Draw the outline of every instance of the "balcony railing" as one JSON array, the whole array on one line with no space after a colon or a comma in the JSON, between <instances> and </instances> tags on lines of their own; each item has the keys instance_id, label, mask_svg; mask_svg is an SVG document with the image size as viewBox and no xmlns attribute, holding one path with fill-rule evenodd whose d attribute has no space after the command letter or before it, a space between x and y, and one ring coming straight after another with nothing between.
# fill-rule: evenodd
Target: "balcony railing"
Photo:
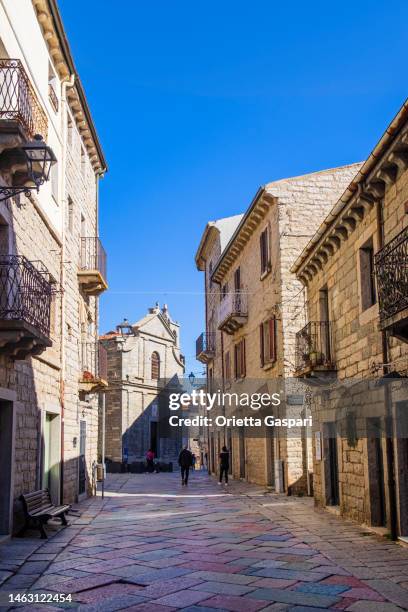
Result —
<instances>
[{"instance_id":1,"label":"balcony railing","mask_svg":"<svg viewBox=\"0 0 408 612\"><path fill-rule=\"evenodd\" d=\"M295 368L298 374L305 374L320 370L332 371L336 369L333 352L332 330L332 326L331 322L325 321L312 321L296 334Z\"/></svg>"},{"instance_id":2,"label":"balcony railing","mask_svg":"<svg viewBox=\"0 0 408 612\"><path fill-rule=\"evenodd\" d=\"M247 300L247 293L243 291L237 291L226 294L222 299L220 304L218 313L219 329L229 334L233 334L236 330L244 324L247 318L248 313Z\"/></svg>"},{"instance_id":3,"label":"balcony railing","mask_svg":"<svg viewBox=\"0 0 408 612\"><path fill-rule=\"evenodd\" d=\"M52 106L55 112L57 113L59 108L59 103L57 95L53 86L51 83L49 83L48 90L49 99Z\"/></svg>"},{"instance_id":4,"label":"balcony railing","mask_svg":"<svg viewBox=\"0 0 408 612\"><path fill-rule=\"evenodd\" d=\"M80 382L84 384L84 390L90 391L99 386L106 386L107 376L107 349L96 340L85 340L81 342L81 358L80 362L81 366Z\"/></svg>"},{"instance_id":5,"label":"balcony railing","mask_svg":"<svg viewBox=\"0 0 408 612\"><path fill-rule=\"evenodd\" d=\"M27 260L24 256L12 255L0 256L0 321L24 321L35 328L47 338L50 334L50 316L52 293L52 287L44 272L38 270L33 263Z\"/></svg>"},{"instance_id":6,"label":"balcony railing","mask_svg":"<svg viewBox=\"0 0 408 612\"><path fill-rule=\"evenodd\" d=\"M32 139L35 134L41 134L45 141L47 137L48 124L46 115L35 93L29 78L20 60L16 59L0 59L0 121L16 121L23 129L28 140Z\"/></svg>"},{"instance_id":7,"label":"balcony railing","mask_svg":"<svg viewBox=\"0 0 408 612\"><path fill-rule=\"evenodd\" d=\"M375 270L377 281L377 288L378 290L380 325L387 327L386 322L408 308L408 227L407 227L380 250L375 256Z\"/></svg>"},{"instance_id":8,"label":"balcony railing","mask_svg":"<svg viewBox=\"0 0 408 612\"><path fill-rule=\"evenodd\" d=\"M49 274L42 262L30 262L24 256L12 255L2 255L0 259L0 352L14 359L24 359L29 355L37 355L41 353L48 347L52 345L50 338L50 328L52 293L52 285Z\"/></svg>"},{"instance_id":9,"label":"balcony railing","mask_svg":"<svg viewBox=\"0 0 408 612\"><path fill-rule=\"evenodd\" d=\"M83 286L85 292L91 295L98 295L107 288L107 262L106 253L99 238L97 237L81 237L80 261L79 278L80 282Z\"/></svg>"},{"instance_id":10,"label":"balcony railing","mask_svg":"<svg viewBox=\"0 0 408 612\"><path fill-rule=\"evenodd\" d=\"M196 359L205 363L206 363L215 356L215 332L204 332L196 339Z\"/></svg>"}]
</instances>

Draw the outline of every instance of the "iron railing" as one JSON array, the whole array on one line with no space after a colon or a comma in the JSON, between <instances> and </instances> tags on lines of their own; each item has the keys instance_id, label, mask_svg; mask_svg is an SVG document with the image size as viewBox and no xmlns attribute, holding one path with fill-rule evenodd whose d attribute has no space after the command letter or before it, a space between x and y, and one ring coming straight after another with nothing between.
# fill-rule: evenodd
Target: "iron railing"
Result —
<instances>
[{"instance_id":1,"label":"iron railing","mask_svg":"<svg viewBox=\"0 0 408 612\"><path fill-rule=\"evenodd\" d=\"M313 369L317 367L334 368L335 364L333 352L332 329L332 322L324 321L311 321L303 329L296 333L295 356L295 367L297 371L309 368Z\"/></svg>"},{"instance_id":2,"label":"iron railing","mask_svg":"<svg viewBox=\"0 0 408 612\"><path fill-rule=\"evenodd\" d=\"M31 325L45 336L50 337L50 321L52 294L52 286L49 280L49 274L42 262L30 262L24 256L14 255L2 255L0 259L0 321L23 321ZM40 269L36 264L41 263Z\"/></svg>"},{"instance_id":3,"label":"iron railing","mask_svg":"<svg viewBox=\"0 0 408 612\"><path fill-rule=\"evenodd\" d=\"M96 380L107 379L107 351L105 347L96 340L85 340L81 342L80 351L81 349L81 376L82 380L91 382Z\"/></svg>"},{"instance_id":4,"label":"iron railing","mask_svg":"<svg viewBox=\"0 0 408 612\"><path fill-rule=\"evenodd\" d=\"M81 240L80 265L81 270L95 270L99 271L105 281L107 278L106 274L107 270L107 260L106 253L99 238L97 237L82 237Z\"/></svg>"},{"instance_id":5,"label":"iron railing","mask_svg":"<svg viewBox=\"0 0 408 612\"><path fill-rule=\"evenodd\" d=\"M379 302L379 313L381 321L393 316L404 309L408 308L408 226L392 240L381 249L375 256L375 269Z\"/></svg>"},{"instance_id":6,"label":"iron railing","mask_svg":"<svg viewBox=\"0 0 408 612\"><path fill-rule=\"evenodd\" d=\"M215 332L204 332L196 339L196 357L203 353L215 353Z\"/></svg>"},{"instance_id":7,"label":"iron railing","mask_svg":"<svg viewBox=\"0 0 408 612\"><path fill-rule=\"evenodd\" d=\"M235 316L247 316L248 311L247 306L247 293L242 291L237 291L226 294L222 299L219 306L218 321L219 319L220 324L230 317Z\"/></svg>"},{"instance_id":8,"label":"iron railing","mask_svg":"<svg viewBox=\"0 0 408 612\"><path fill-rule=\"evenodd\" d=\"M9 120L18 122L24 130L28 139L32 139L35 134L41 134L44 140L47 140L48 124L46 115L35 93L29 78L20 60L16 59L0 59L0 120Z\"/></svg>"},{"instance_id":9,"label":"iron railing","mask_svg":"<svg viewBox=\"0 0 408 612\"><path fill-rule=\"evenodd\" d=\"M52 84L50 83L49 82L48 91L49 99L52 106L55 112L58 112L59 104L58 98L54 88Z\"/></svg>"}]
</instances>

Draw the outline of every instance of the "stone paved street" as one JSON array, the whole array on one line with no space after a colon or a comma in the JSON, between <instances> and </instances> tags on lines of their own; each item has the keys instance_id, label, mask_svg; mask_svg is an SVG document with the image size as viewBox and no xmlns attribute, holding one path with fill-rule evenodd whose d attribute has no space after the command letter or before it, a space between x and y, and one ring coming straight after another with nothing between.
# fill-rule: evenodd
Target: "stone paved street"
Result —
<instances>
[{"instance_id":1,"label":"stone paved street","mask_svg":"<svg viewBox=\"0 0 408 612\"><path fill-rule=\"evenodd\" d=\"M36 536L13 540L0 546L1 610L8 610L6 592L73 593L73 604L23 605L23 610L54 610L69 606L80 610L164 612L181 609L190 612L222 611L241 612L295 610L299 612L326 609L362 612L391 612L408 608L408 549L327 513L315 512L311 499L284 497L268 493L258 487L232 481L228 488L219 486L205 472L192 474L189 487L181 487L178 474L118 475L108 477L106 499L94 498L79 505L80 514L67 529L48 531L55 534L44 542Z\"/></svg>"}]
</instances>

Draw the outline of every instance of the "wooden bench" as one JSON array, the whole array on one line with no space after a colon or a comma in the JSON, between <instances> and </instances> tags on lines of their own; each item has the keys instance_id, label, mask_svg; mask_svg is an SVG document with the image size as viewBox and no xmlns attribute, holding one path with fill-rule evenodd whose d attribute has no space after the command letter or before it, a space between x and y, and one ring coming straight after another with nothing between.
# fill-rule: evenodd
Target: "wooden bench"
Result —
<instances>
[{"instance_id":1,"label":"wooden bench","mask_svg":"<svg viewBox=\"0 0 408 612\"><path fill-rule=\"evenodd\" d=\"M19 535L22 535L25 530L29 528L31 523L41 532L41 538L46 539L47 535L44 528L49 519L57 517L60 518L61 522L64 526L68 525L65 514L70 510L70 505L66 505L56 506L52 504L50 493L48 489L44 489L20 496L23 506L25 517L25 524Z\"/></svg>"}]
</instances>

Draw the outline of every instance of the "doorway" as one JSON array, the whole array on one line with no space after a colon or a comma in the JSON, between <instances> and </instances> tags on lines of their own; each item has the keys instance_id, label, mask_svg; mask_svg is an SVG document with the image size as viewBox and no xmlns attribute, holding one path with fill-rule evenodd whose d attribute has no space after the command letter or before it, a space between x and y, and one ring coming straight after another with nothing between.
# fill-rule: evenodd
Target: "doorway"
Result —
<instances>
[{"instance_id":1,"label":"doorway","mask_svg":"<svg viewBox=\"0 0 408 612\"><path fill-rule=\"evenodd\" d=\"M155 421L151 421L150 424L150 447L156 457L157 457L158 439L157 440L158 434L158 423Z\"/></svg>"},{"instance_id":2,"label":"doorway","mask_svg":"<svg viewBox=\"0 0 408 612\"><path fill-rule=\"evenodd\" d=\"M338 445L336 424L333 422L324 424L325 436L325 455L326 459L325 464L326 504L330 506L338 506L340 502L339 488L338 457Z\"/></svg>"},{"instance_id":3,"label":"doorway","mask_svg":"<svg viewBox=\"0 0 408 612\"><path fill-rule=\"evenodd\" d=\"M79 447L78 470L78 496L80 497L86 495L86 485L87 481L86 470L86 421L82 420L80 422L80 442Z\"/></svg>"},{"instance_id":4,"label":"doorway","mask_svg":"<svg viewBox=\"0 0 408 612\"><path fill-rule=\"evenodd\" d=\"M404 542L408 537L408 401L397 401L396 407L397 441L396 440L397 460L398 500L399 528L400 536L404 537Z\"/></svg>"},{"instance_id":5,"label":"doorway","mask_svg":"<svg viewBox=\"0 0 408 612\"><path fill-rule=\"evenodd\" d=\"M245 465L245 433L242 427L239 430L239 476L241 479L245 479L246 474Z\"/></svg>"},{"instance_id":6,"label":"doorway","mask_svg":"<svg viewBox=\"0 0 408 612\"><path fill-rule=\"evenodd\" d=\"M332 361L330 335L330 325L329 300L328 289L325 287L319 290L319 304L320 326L320 344L318 338L316 350L322 353L323 360L323 364L326 363L328 364Z\"/></svg>"},{"instance_id":7,"label":"doorway","mask_svg":"<svg viewBox=\"0 0 408 612\"><path fill-rule=\"evenodd\" d=\"M382 442L383 438L382 433L381 418L367 418L367 455L368 467L369 489L371 524L374 526L386 526L386 508L384 478L384 468Z\"/></svg>"},{"instance_id":8,"label":"doorway","mask_svg":"<svg viewBox=\"0 0 408 612\"><path fill-rule=\"evenodd\" d=\"M0 463L1 467L0 474L0 536L10 534L12 529L13 487L12 475L14 455L13 450L14 433L13 428L13 402L10 401L0 400Z\"/></svg>"},{"instance_id":9,"label":"doorway","mask_svg":"<svg viewBox=\"0 0 408 612\"><path fill-rule=\"evenodd\" d=\"M52 500L54 504L59 504L60 457L60 418L58 414L46 412L45 416L43 432L43 470L42 487L49 489Z\"/></svg>"}]
</instances>

